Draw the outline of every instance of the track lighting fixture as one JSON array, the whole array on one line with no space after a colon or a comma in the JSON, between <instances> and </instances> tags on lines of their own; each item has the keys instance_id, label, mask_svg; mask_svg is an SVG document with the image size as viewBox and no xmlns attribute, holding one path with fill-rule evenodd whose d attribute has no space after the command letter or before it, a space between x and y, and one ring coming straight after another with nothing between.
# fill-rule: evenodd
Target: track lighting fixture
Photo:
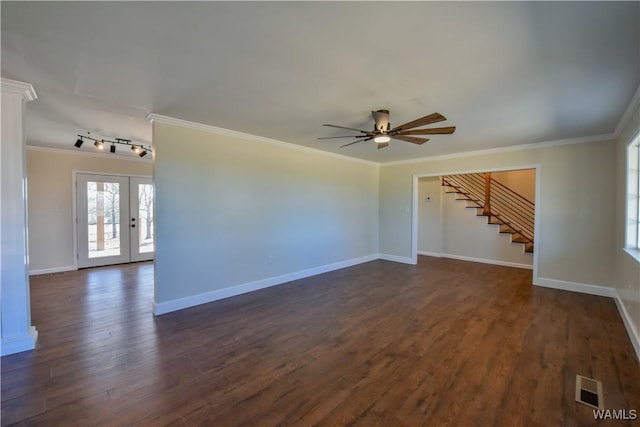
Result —
<instances>
[{"instance_id":1,"label":"track lighting fixture","mask_svg":"<svg viewBox=\"0 0 640 427\"><path fill-rule=\"evenodd\" d=\"M118 144L130 146L132 151L142 158L152 151L151 147L145 147L141 144L133 144L130 140L119 138L115 138L115 140L100 139L94 138L88 135L80 135L79 133L78 138L74 144L75 148L80 148L83 144L85 138L90 140L94 142L94 146L99 150L104 150L104 144L111 144L109 152L115 155L116 151L116 144Z\"/></svg>"}]
</instances>

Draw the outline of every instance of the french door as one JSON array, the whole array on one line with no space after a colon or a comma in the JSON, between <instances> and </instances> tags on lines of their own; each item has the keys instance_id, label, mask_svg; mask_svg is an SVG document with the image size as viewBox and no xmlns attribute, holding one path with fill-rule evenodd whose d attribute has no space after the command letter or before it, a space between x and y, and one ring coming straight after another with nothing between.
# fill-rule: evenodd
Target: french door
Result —
<instances>
[{"instance_id":1,"label":"french door","mask_svg":"<svg viewBox=\"0 0 640 427\"><path fill-rule=\"evenodd\" d=\"M150 260L154 258L153 186L151 178L77 173L76 184L77 263L79 268L99 266L138 261Z\"/></svg>"}]
</instances>

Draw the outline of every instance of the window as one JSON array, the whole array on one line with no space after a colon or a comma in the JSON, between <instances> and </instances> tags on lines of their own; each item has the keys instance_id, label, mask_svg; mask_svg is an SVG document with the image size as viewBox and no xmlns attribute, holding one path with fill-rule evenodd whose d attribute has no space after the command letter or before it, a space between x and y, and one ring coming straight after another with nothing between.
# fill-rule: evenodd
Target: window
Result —
<instances>
[{"instance_id":1,"label":"window","mask_svg":"<svg viewBox=\"0 0 640 427\"><path fill-rule=\"evenodd\" d=\"M630 250L635 252L640 251L640 134L638 134L628 146L627 155L627 193L626 232L625 247Z\"/></svg>"}]
</instances>

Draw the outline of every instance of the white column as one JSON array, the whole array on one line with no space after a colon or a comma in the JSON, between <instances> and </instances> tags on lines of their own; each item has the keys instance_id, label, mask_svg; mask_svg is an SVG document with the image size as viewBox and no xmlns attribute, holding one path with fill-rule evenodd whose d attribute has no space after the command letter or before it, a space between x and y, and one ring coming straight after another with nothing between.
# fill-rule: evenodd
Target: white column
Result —
<instances>
[{"instance_id":1,"label":"white column","mask_svg":"<svg viewBox=\"0 0 640 427\"><path fill-rule=\"evenodd\" d=\"M0 256L1 265L0 278L0 330L0 355L5 355L33 349L37 340L37 329L31 325L28 265L27 214L26 154L25 147L24 112L25 102L33 100L37 97L32 85L2 78L1 83L1 128L0 151Z\"/></svg>"}]
</instances>

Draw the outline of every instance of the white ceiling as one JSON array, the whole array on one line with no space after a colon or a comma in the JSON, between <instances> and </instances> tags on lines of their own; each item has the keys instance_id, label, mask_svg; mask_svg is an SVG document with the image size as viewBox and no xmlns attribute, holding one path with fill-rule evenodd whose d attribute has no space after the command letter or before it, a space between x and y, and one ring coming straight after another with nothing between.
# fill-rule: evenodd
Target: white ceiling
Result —
<instances>
[{"instance_id":1,"label":"white ceiling","mask_svg":"<svg viewBox=\"0 0 640 427\"><path fill-rule=\"evenodd\" d=\"M379 162L384 162L483 149L612 133L640 83L640 2L265 2L2 2L2 77L33 83L39 98L27 105L28 144L70 148L78 133L88 131L97 136L151 142L151 126L144 117L150 112ZM457 125L455 135L435 136L422 147L396 140L387 149L377 150L373 142L338 148L351 140L320 140L316 138L351 133L320 126L324 123L367 129L373 128L370 110L390 109L392 127L436 111L449 119L435 126Z\"/></svg>"}]
</instances>

